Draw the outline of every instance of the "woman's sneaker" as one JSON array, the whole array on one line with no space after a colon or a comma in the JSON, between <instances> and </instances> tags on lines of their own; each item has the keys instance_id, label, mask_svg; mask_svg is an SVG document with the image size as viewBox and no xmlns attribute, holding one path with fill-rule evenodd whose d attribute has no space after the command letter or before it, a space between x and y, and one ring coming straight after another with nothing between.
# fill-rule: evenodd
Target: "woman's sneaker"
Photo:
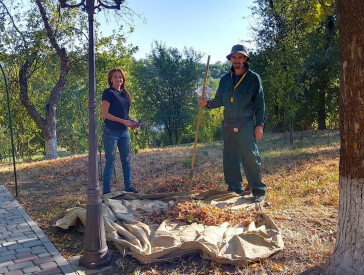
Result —
<instances>
[{"instance_id":1,"label":"woman's sneaker","mask_svg":"<svg viewBox=\"0 0 364 275\"><path fill-rule=\"evenodd\" d=\"M123 191L135 193L139 193L139 190L135 189L137 188L132 187L128 188L127 188Z\"/></svg>"}]
</instances>

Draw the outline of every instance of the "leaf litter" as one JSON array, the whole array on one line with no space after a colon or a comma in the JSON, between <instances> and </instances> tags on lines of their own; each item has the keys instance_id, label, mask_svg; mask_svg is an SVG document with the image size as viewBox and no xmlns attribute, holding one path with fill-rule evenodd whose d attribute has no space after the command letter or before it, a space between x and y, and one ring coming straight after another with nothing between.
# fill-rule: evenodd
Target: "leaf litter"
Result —
<instances>
[{"instance_id":1,"label":"leaf litter","mask_svg":"<svg viewBox=\"0 0 364 275\"><path fill-rule=\"evenodd\" d=\"M153 265L141 265L130 256L124 257L123 264L116 267L117 273L122 269L125 273L138 271L142 274L232 274L251 273L268 274L272 272L279 274L295 274L305 271L319 272L331 254L335 243L337 217L338 195L339 131L327 130L325 131L305 132L303 141L299 141L299 146L292 146L284 143L284 134L266 134L263 141L259 142L263 166L263 180L267 185L267 195L266 199L270 204L264 209L275 221L282 230L285 243L285 249L269 258L247 266L235 267L213 263L198 256L192 256L173 263ZM85 186L87 182L87 154L56 159L18 163L17 168L18 174L19 202L66 258L83 253L83 235L74 228L67 231L63 231L53 226L54 222L65 214L66 209L74 207L78 201L85 201ZM191 156L191 145L182 145L163 148L140 150L138 154L133 155L132 165L133 169L133 185L144 193L189 191L188 178L190 172L185 163ZM222 160L222 142L198 144L197 156L199 161L195 167L192 183L192 191L227 190L223 181ZM242 221L259 217L259 213L255 213L251 216L242 214L241 219L237 218L240 213L226 213L222 210L210 209L209 206L191 202L178 203L169 213L163 213L188 222L196 219L203 223L219 223L226 219ZM12 164L0 164L0 173L1 181L15 195ZM123 189L120 163L116 163L116 176L112 181L112 191ZM165 215L154 213L154 218ZM217 214L220 219L215 219L213 214ZM198 265L190 265L196 261ZM108 244L111 251L112 245Z\"/></svg>"}]
</instances>

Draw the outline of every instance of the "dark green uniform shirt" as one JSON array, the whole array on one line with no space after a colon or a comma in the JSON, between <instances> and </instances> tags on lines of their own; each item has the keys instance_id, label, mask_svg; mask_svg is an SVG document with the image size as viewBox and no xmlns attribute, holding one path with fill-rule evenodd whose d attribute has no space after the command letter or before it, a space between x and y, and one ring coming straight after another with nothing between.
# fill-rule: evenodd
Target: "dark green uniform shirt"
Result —
<instances>
[{"instance_id":1,"label":"dark green uniform shirt","mask_svg":"<svg viewBox=\"0 0 364 275\"><path fill-rule=\"evenodd\" d=\"M255 118L255 125L264 125L265 117L265 107L264 96L261 78L254 72L248 69L245 76L239 85L234 89L233 77L232 72L225 75L221 78L215 98L208 101L208 108L212 109L224 106L224 118L226 119L238 121L250 116Z\"/></svg>"}]
</instances>

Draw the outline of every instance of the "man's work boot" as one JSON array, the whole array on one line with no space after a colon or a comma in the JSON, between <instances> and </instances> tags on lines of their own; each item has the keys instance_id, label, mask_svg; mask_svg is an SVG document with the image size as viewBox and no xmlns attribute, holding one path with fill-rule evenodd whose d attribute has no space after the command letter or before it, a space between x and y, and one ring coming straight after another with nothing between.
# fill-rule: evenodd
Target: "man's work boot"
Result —
<instances>
[{"instance_id":1,"label":"man's work boot","mask_svg":"<svg viewBox=\"0 0 364 275\"><path fill-rule=\"evenodd\" d=\"M252 189L251 185L247 184L242 193L240 194L245 195L250 195L252 193Z\"/></svg>"}]
</instances>

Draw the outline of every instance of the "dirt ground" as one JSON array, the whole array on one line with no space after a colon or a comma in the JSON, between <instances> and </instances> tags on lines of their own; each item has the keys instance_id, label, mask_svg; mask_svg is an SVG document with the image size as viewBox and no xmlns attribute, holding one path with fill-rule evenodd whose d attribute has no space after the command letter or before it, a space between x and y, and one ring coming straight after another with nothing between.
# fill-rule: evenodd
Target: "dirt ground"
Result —
<instances>
[{"instance_id":1,"label":"dirt ground","mask_svg":"<svg viewBox=\"0 0 364 275\"><path fill-rule=\"evenodd\" d=\"M335 242L337 218L338 195L339 136L337 131L304 132L302 139L299 132L293 145L286 144L284 134L267 134L262 142L259 142L263 166L263 180L267 184L266 211L273 219L282 231L285 249L266 259L244 266L220 265L195 255L166 264L157 264L143 265L130 256L124 255L108 242L109 249L114 259L112 267L102 274L319 274L332 253ZM19 202L66 258L83 255L83 235L74 228L65 231L53 226L56 220L64 216L66 209L74 207L78 201L85 200L85 186L87 182L87 155L77 155L57 159L17 163L18 172ZM186 190L190 171L191 145L142 150L132 157L133 177L133 185L145 193L180 191ZM225 190L222 168L222 146L221 142L199 144L192 186L194 191L211 190ZM0 180L15 196L12 164L0 164ZM115 176L112 182L112 191L123 190L121 167L117 163Z\"/></svg>"}]
</instances>

